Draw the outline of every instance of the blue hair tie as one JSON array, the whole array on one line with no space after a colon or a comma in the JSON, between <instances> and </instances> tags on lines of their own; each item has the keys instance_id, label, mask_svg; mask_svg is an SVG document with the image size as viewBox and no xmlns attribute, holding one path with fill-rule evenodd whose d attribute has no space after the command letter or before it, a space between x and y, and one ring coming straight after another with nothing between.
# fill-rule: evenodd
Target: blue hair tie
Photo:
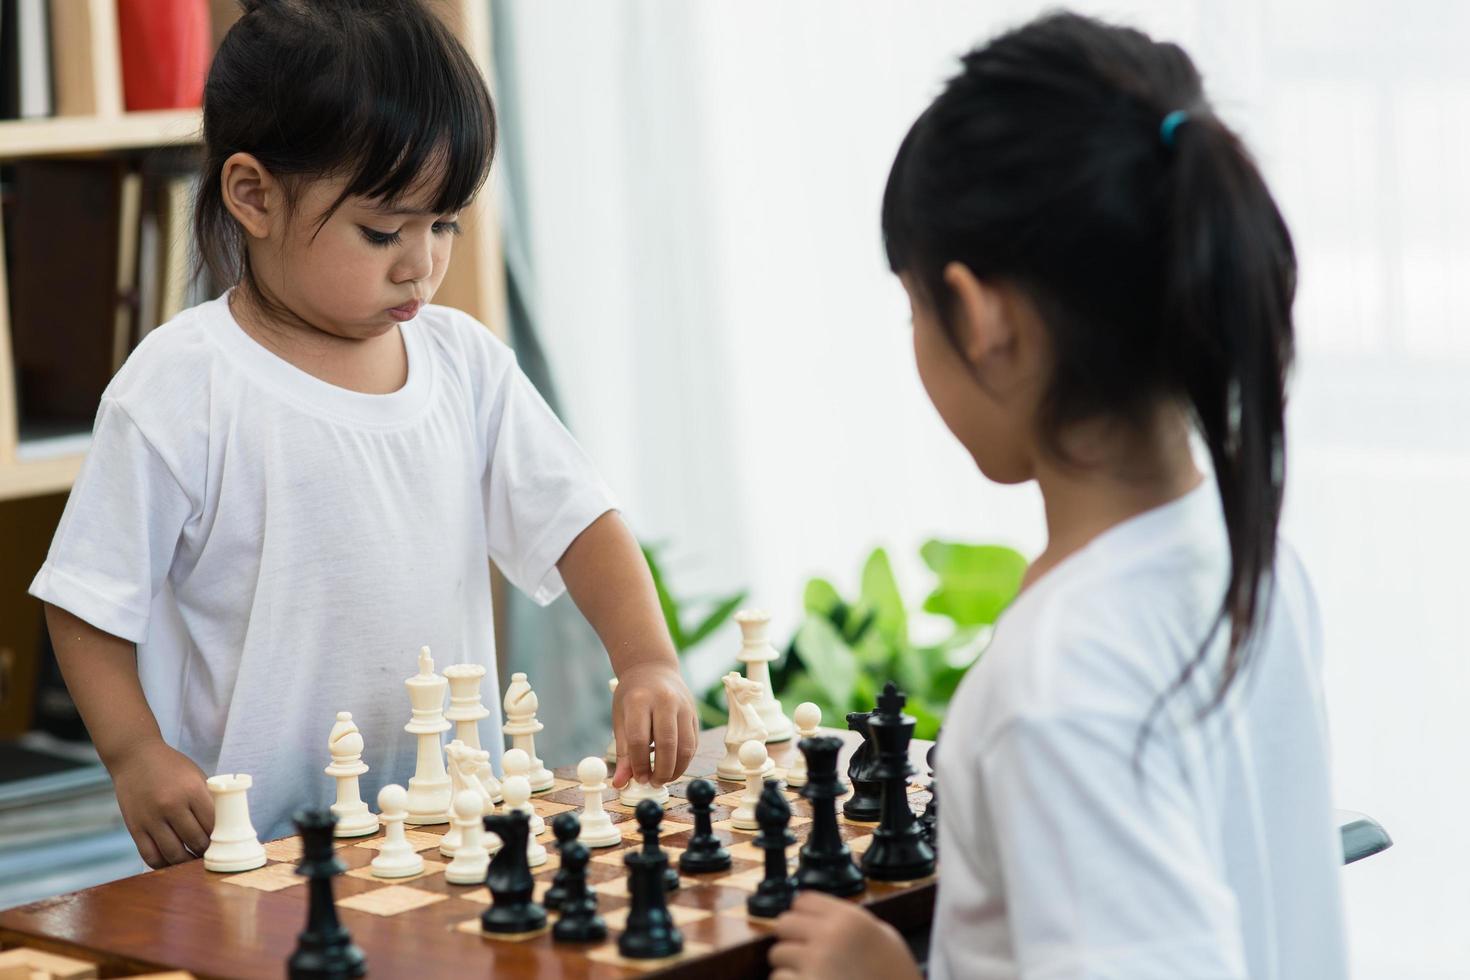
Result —
<instances>
[{"instance_id":1,"label":"blue hair tie","mask_svg":"<svg viewBox=\"0 0 1470 980\"><path fill-rule=\"evenodd\" d=\"M1160 137L1162 142L1166 147L1171 148L1175 145L1177 129L1190 119L1190 113L1186 110L1173 110L1163 118L1160 127Z\"/></svg>"}]
</instances>

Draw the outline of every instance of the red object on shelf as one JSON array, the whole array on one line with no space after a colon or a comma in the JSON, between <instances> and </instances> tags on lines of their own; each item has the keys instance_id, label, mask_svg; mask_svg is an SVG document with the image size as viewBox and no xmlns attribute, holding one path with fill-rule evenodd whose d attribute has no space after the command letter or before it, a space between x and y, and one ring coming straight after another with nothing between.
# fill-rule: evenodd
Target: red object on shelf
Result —
<instances>
[{"instance_id":1,"label":"red object on shelf","mask_svg":"<svg viewBox=\"0 0 1470 980\"><path fill-rule=\"evenodd\" d=\"M117 0L117 8L125 108L130 111L198 107L201 103L203 88L210 60L211 27L208 0Z\"/></svg>"}]
</instances>

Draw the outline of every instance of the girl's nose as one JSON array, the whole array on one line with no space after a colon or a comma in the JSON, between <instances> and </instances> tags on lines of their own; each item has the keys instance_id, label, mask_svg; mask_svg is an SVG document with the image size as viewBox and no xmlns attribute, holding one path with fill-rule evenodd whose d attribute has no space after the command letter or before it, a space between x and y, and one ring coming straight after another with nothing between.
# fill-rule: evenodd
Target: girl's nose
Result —
<instances>
[{"instance_id":1,"label":"girl's nose","mask_svg":"<svg viewBox=\"0 0 1470 980\"><path fill-rule=\"evenodd\" d=\"M420 240L414 240L406 243L403 253L394 268L394 281L398 283L429 279L433 268L433 252L431 240L426 236Z\"/></svg>"}]
</instances>

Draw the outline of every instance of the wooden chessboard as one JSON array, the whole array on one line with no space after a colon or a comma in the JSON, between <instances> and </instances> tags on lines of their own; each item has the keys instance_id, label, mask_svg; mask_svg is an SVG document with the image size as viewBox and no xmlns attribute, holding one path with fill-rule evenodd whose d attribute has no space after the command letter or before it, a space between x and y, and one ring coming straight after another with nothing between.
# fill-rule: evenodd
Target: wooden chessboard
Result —
<instances>
[{"instance_id":1,"label":"wooden chessboard","mask_svg":"<svg viewBox=\"0 0 1470 980\"><path fill-rule=\"evenodd\" d=\"M425 873L413 878L375 879L368 868L382 835L338 841L338 854L348 871L334 882L340 918L366 955L370 976L419 978L463 975L615 977L636 975L730 977L764 976L770 924L747 915L745 902L762 876L763 855L751 844L756 832L736 830L728 822L741 786L719 780L713 826L733 853L729 871L681 877L681 888L669 895L670 911L685 937L685 953L668 961L628 961L618 955L616 941L629 909L623 853L639 844L636 822L610 789L605 795L607 811L625 834L624 844L593 850L587 873L609 928L608 940L589 944L554 943L548 931L511 939L480 933L477 919L490 899L485 885L460 886L447 883L436 844L445 827L411 828L407 837L425 856ZM185 968L199 976L280 977L306 920L306 880L294 873L300 839L287 838L266 844L269 862L258 870L229 875L206 872L199 860L0 913L0 941L95 959L111 974ZM858 900L906 933L924 931L932 915L935 890L932 878L913 883L870 883ZM694 823L684 794L690 777L711 775L723 753L722 728L702 734L701 748L685 777L672 786L660 840L675 867ZM539 839L550 846L547 864L533 870L538 900L550 883L558 861L548 823L558 813L580 809L582 798L570 768L557 770L556 787L532 799L549 828ZM839 817L842 834L857 855L867 849L874 825L851 823ZM803 842L810 830L810 808L792 789L792 833ZM769 746L780 776L797 753L792 742ZM911 752L919 772L929 743L915 743ZM843 771L857 736L833 731L844 738ZM917 813L929 795L915 788L909 795Z\"/></svg>"}]
</instances>

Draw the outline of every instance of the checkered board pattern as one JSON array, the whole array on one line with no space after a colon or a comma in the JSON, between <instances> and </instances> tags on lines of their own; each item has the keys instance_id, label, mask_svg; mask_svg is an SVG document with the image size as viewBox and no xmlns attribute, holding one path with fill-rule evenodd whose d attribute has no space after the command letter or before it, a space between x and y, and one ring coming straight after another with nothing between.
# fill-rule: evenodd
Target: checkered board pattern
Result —
<instances>
[{"instance_id":1,"label":"checkered board pattern","mask_svg":"<svg viewBox=\"0 0 1470 980\"><path fill-rule=\"evenodd\" d=\"M748 916L745 902L763 876L763 853L752 844L757 832L735 829L729 820L743 788L734 782L716 781L721 793L713 808L714 830L731 852L733 863L729 871L681 877L681 887L668 896L672 917L685 936L685 953L666 961L631 961L618 955L616 940L625 923L630 904L623 855L642 844L632 809L619 803L614 790L604 792L605 808L625 834L622 844L593 850L587 874L610 932L606 941L592 944L553 943L548 929L525 936L505 937L480 932L477 918L491 898L484 884L459 886L444 880L446 861L436 850L444 826L407 829L406 837L425 857L424 873L411 878L385 879L373 877L369 866L382 842L381 835L338 841L338 855L348 871L333 882L340 918L373 962L372 948L388 926L396 941L465 943L463 966L478 973L495 962L494 951L508 945L541 947L565 967L567 956L581 959L575 975L618 976L664 971L676 974L717 964L722 951L759 944L770 930L770 921ZM294 894L305 920L306 881L294 872L301 850L299 838L287 838L266 844L268 864L251 872L213 876L221 889L269 893L273 902ZM549 822L558 813L580 810L584 799L574 780L559 777L552 789L533 798L532 806L549 824L539 840L548 847L548 862L532 870L538 901L550 885L559 864ZM688 778L671 785L660 841L674 868L692 833L693 817L685 796ZM794 870L798 847L810 833L811 807L792 788L785 789L794 813L790 828L799 843L788 852ZM931 885L932 880L910 883L872 882L858 901L872 902ZM839 815L842 835L857 856L867 849L875 825L850 822ZM930 794L915 785L910 791L911 807L920 813Z\"/></svg>"}]
</instances>

